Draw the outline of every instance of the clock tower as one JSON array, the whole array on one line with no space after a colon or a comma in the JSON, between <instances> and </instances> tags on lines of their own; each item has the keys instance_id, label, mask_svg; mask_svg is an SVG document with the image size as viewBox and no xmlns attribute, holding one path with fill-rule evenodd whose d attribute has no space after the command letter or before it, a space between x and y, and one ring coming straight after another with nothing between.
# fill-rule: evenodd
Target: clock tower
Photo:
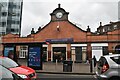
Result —
<instances>
[{"instance_id":1,"label":"clock tower","mask_svg":"<svg viewBox=\"0 0 120 80\"><path fill-rule=\"evenodd\" d=\"M58 8L57 8L50 14L51 16L51 21L64 21L68 20L68 14L70 13L66 12L63 8L61 8L60 4L58 4Z\"/></svg>"}]
</instances>

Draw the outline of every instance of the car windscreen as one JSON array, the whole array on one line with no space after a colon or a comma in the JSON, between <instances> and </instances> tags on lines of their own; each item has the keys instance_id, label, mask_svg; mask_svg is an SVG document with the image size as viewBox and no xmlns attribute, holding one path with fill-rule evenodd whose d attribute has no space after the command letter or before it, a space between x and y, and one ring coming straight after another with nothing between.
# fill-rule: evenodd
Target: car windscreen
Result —
<instances>
[{"instance_id":1,"label":"car windscreen","mask_svg":"<svg viewBox=\"0 0 120 80\"><path fill-rule=\"evenodd\" d=\"M120 56L113 56L115 57L110 57L114 62L120 65Z\"/></svg>"},{"instance_id":2,"label":"car windscreen","mask_svg":"<svg viewBox=\"0 0 120 80\"><path fill-rule=\"evenodd\" d=\"M20 65L18 64L14 61L12 59L6 58L0 58L0 62L1 60L0 64L6 67L7 68L11 68L18 67Z\"/></svg>"},{"instance_id":3,"label":"car windscreen","mask_svg":"<svg viewBox=\"0 0 120 80\"><path fill-rule=\"evenodd\" d=\"M13 77L13 73L7 69L0 65L0 70L1 68L0 73L0 80L14 80Z\"/></svg>"}]
</instances>

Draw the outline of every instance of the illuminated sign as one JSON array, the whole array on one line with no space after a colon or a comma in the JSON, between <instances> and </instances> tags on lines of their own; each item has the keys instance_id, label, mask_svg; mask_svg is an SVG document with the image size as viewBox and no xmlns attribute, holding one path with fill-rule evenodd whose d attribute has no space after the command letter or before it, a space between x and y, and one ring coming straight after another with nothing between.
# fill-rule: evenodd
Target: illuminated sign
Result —
<instances>
[{"instance_id":1,"label":"illuminated sign","mask_svg":"<svg viewBox=\"0 0 120 80\"><path fill-rule=\"evenodd\" d=\"M5 47L4 50L4 56L7 57L11 54L14 54L14 47Z\"/></svg>"},{"instance_id":2,"label":"illuminated sign","mask_svg":"<svg viewBox=\"0 0 120 80\"><path fill-rule=\"evenodd\" d=\"M14 46L5 46L4 48L4 52L3 56L8 57L17 62L17 57L15 51L16 53L16 50Z\"/></svg>"},{"instance_id":3,"label":"illuminated sign","mask_svg":"<svg viewBox=\"0 0 120 80\"><path fill-rule=\"evenodd\" d=\"M39 47L29 47L29 55L28 64L29 66L33 66L37 67L41 66L40 61L41 61L40 57L41 53L41 48Z\"/></svg>"}]
</instances>

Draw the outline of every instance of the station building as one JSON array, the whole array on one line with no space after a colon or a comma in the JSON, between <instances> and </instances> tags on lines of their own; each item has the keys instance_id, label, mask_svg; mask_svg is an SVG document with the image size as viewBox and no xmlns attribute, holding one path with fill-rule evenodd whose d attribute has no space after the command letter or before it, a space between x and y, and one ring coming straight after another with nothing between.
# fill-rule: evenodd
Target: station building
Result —
<instances>
[{"instance_id":1,"label":"station building","mask_svg":"<svg viewBox=\"0 0 120 80\"><path fill-rule=\"evenodd\" d=\"M31 31L31 34L26 37L21 37L18 35L12 34L8 34L4 36L2 36L2 52L4 48L4 46L9 45L14 45L16 49L16 52L19 58L27 58L28 52L28 45L31 44L38 44L36 45L42 44L42 56L44 61L51 61L55 62L56 60L60 62L63 60L71 60L77 62L85 62L90 59L95 55L98 60L102 55L106 55L111 53L115 53L115 49L120 50L120 23L119 21L117 22L110 23L106 25L102 25L102 22L100 22L100 25L95 33L92 33L89 27L89 25L86 31L77 26L68 20L69 12L67 12L62 8L61 7L59 3L58 8L57 8L50 14L51 18L50 22L42 28L40 26L37 32L34 31L34 27Z\"/></svg>"}]
</instances>

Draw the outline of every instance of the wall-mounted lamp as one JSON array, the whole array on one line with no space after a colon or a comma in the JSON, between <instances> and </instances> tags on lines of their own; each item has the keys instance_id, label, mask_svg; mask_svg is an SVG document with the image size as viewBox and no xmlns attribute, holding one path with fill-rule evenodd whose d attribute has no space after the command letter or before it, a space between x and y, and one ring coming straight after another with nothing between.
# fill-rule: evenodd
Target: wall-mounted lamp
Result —
<instances>
[{"instance_id":1,"label":"wall-mounted lamp","mask_svg":"<svg viewBox=\"0 0 120 80\"><path fill-rule=\"evenodd\" d=\"M57 31L60 31L60 28L59 30L60 26L58 25L57 27Z\"/></svg>"}]
</instances>

